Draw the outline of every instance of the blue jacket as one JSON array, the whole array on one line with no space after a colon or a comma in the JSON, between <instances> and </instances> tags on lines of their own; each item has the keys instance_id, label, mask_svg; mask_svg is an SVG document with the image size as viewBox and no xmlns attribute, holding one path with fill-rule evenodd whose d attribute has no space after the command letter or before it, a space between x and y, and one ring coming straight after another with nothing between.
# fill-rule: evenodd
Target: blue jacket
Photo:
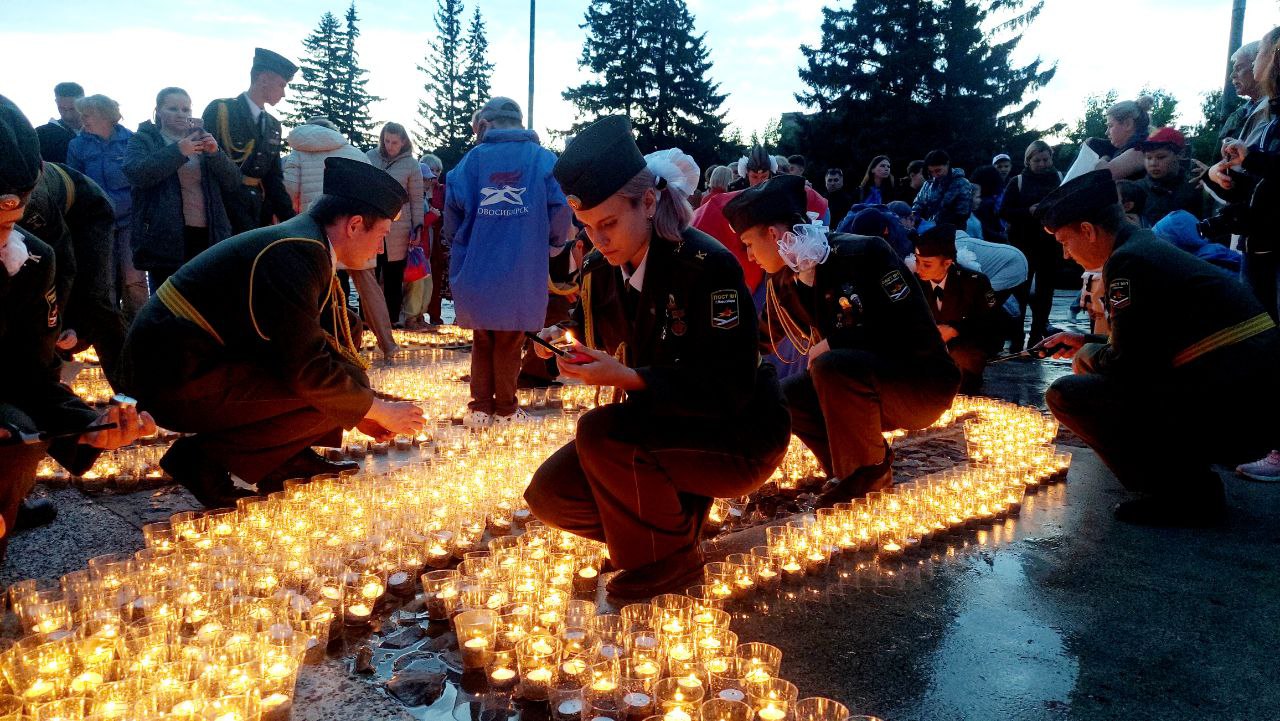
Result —
<instances>
[{"instance_id":1,"label":"blue jacket","mask_svg":"<svg viewBox=\"0 0 1280 721\"><path fill-rule=\"evenodd\" d=\"M128 143L134 133L117 123L109 140L82 130L69 143L67 151L67 165L83 173L97 183L106 193L112 203L115 213L117 227L125 227L129 225L132 208L131 186L123 171L124 160Z\"/></svg>"},{"instance_id":2,"label":"blue jacket","mask_svg":"<svg viewBox=\"0 0 1280 721\"><path fill-rule=\"evenodd\" d=\"M534 331L544 327L547 300L550 247L565 244L570 226L570 212L564 195L551 172L557 156L540 146L536 133L521 129L491 129L447 176L442 236L452 248L449 271L458 326L476 330Z\"/></svg>"}]
</instances>

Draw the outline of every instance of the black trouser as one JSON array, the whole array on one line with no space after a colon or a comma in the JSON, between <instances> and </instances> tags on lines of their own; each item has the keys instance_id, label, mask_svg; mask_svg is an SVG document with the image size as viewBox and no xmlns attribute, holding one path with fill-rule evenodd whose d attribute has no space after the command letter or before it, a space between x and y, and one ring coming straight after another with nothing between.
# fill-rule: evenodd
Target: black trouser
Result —
<instances>
[{"instance_id":1,"label":"black trouser","mask_svg":"<svg viewBox=\"0 0 1280 721\"><path fill-rule=\"evenodd\" d=\"M1014 295L1022 306L1022 313L1019 317L1017 327L1020 334L1027 308L1030 308L1032 320L1030 332L1032 336L1043 337L1047 328L1054 295L1055 274L1058 260L1061 255L1061 246L1054 241L1041 238L1029 243L1015 244L1026 256L1028 263L1028 276L1026 281L1015 288Z\"/></svg>"},{"instance_id":2,"label":"black trouser","mask_svg":"<svg viewBox=\"0 0 1280 721\"><path fill-rule=\"evenodd\" d=\"M474 411L507 416L517 411L516 389L521 365L521 353L525 340L524 332L475 330L473 336L470 389L472 399L468 407Z\"/></svg>"},{"instance_id":3,"label":"black trouser","mask_svg":"<svg viewBox=\"0 0 1280 721\"><path fill-rule=\"evenodd\" d=\"M1151 494L1194 493L1221 483L1210 464L1219 459L1254 458L1264 453L1277 436L1276 419L1269 414L1280 399L1274 368L1256 369L1233 362L1199 372L1195 383L1156 382L1152 379L1119 378L1099 372L1095 359L1102 345L1088 344L1076 355L1075 374L1057 379L1046 392L1047 405L1056 418L1093 448L1127 490ZM1262 409L1262 424L1240 415L1244 398L1250 407Z\"/></svg>"},{"instance_id":4,"label":"black trouser","mask_svg":"<svg viewBox=\"0 0 1280 721\"><path fill-rule=\"evenodd\" d=\"M185 226L183 231L184 263L188 262L210 247L210 230L206 227ZM181 266L161 268L152 269L148 271L148 283L150 295L154 295L160 286L170 277L179 270Z\"/></svg>"},{"instance_id":5,"label":"black trouser","mask_svg":"<svg viewBox=\"0 0 1280 721\"><path fill-rule=\"evenodd\" d=\"M441 307L443 299L449 295L448 283L449 277L449 248L439 237L437 232L436 241L432 245L430 260L432 279L432 290L426 311L430 322L439 324L442 320L441 315Z\"/></svg>"},{"instance_id":6,"label":"black trouser","mask_svg":"<svg viewBox=\"0 0 1280 721\"><path fill-rule=\"evenodd\" d=\"M863 467L880 463L884 456L883 432L901 428L912 430L929 426L952 404L959 382L959 373L953 362L943 359L913 368L901 359L884 357L864 350L832 349L811 361L807 371L784 379L782 389L791 412L794 433L810 448L831 478L844 479Z\"/></svg>"},{"instance_id":7,"label":"black trouser","mask_svg":"<svg viewBox=\"0 0 1280 721\"><path fill-rule=\"evenodd\" d=\"M992 354L989 349L989 345L976 340L957 338L948 344L948 352L960 371L960 381L959 392L969 395L973 395L981 389L985 367Z\"/></svg>"},{"instance_id":8,"label":"black trouser","mask_svg":"<svg viewBox=\"0 0 1280 721\"><path fill-rule=\"evenodd\" d=\"M399 323L403 302L403 278L407 260L392 261L388 260L386 253L377 255L377 271L381 280L389 317L392 324Z\"/></svg>"},{"instance_id":9,"label":"black trouser","mask_svg":"<svg viewBox=\"0 0 1280 721\"><path fill-rule=\"evenodd\" d=\"M612 562L621 569L634 569L663 559L693 546L712 497L739 497L755 490L768 479L784 456L790 436L785 409L778 405L765 417L756 416L743 420L663 416L656 419L638 404L630 402L599 407L581 416L575 439L551 456L537 471L524 496L533 514L547 525L608 544Z\"/></svg>"}]
</instances>

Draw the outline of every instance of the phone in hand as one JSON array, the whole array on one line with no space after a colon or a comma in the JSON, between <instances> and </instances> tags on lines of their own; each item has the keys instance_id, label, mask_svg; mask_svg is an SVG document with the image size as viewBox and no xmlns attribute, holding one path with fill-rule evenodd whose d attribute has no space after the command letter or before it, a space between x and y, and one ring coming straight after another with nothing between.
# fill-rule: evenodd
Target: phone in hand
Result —
<instances>
[{"instance_id":1,"label":"phone in hand","mask_svg":"<svg viewBox=\"0 0 1280 721\"><path fill-rule=\"evenodd\" d=\"M573 350L571 345L565 347L551 343L542 338L537 333L526 332L526 336L535 342L551 352L559 359L565 362L576 364L588 363L595 359L590 356Z\"/></svg>"},{"instance_id":2,"label":"phone in hand","mask_svg":"<svg viewBox=\"0 0 1280 721\"><path fill-rule=\"evenodd\" d=\"M189 118L189 133L193 134L202 133L204 132L204 122L202 118L196 117Z\"/></svg>"}]
</instances>

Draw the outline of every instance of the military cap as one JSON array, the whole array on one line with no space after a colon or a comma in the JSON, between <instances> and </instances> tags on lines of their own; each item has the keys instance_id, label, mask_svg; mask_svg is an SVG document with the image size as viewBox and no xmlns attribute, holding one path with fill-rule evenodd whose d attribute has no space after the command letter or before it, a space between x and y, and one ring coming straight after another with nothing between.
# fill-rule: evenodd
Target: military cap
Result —
<instances>
[{"instance_id":1,"label":"military cap","mask_svg":"<svg viewBox=\"0 0 1280 721\"><path fill-rule=\"evenodd\" d=\"M277 74L290 82L299 69L295 64L283 56L273 51L262 48L256 48L252 67L252 71L269 71Z\"/></svg>"},{"instance_id":2,"label":"military cap","mask_svg":"<svg viewBox=\"0 0 1280 721\"><path fill-rule=\"evenodd\" d=\"M629 119L624 116L607 116L588 126L571 141L554 166L553 173L573 210L588 210L607 200L646 167L646 162L635 141Z\"/></svg>"},{"instance_id":3,"label":"military cap","mask_svg":"<svg viewBox=\"0 0 1280 721\"><path fill-rule=\"evenodd\" d=\"M360 201L385 218L396 219L404 205L410 199L401 183L386 172L367 163L340 157L330 157L325 159L323 194Z\"/></svg>"},{"instance_id":4,"label":"military cap","mask_svg":"<svg viewBox=\"0 0 1280 721\"><path fill-rule=\"evenodd\" d=\"M0 96L0 211L14 211L22 205L24 196L35 187L42 167L38 138L32 126L23 113L7 98Z\"/></svg>"},{"instance_id":5,"label":"military cap","mask_svg":"<svg viewBox=\"0 0 1280 721\"><path fill-rule=\"evenodd\" d=\"M937 223L917 237L914 243L916 256L925 257L942 257L955 259L957 254L955 242L956 232L955 226L947 223Z\"/></svg>"},{"instance_id":6,"label":"military cap","mask_svg":"<svg viewBox=\"0 0 1280 721\"><path fill-rule=\"evenodd\" d=\"M1065 183L1050 193L1037 205L1036 216L1040 223L1051 232L1070 224L1084 221L1094 217L1100 209L1120 203L1116 183L1109 170L1103 169L1084 174Z\"/></svg>"},{"instance_id":7,"label":"military cap","mask_svg":"<svg viewBox=\"0 0 1280 721\"><path fill-rule=\"evenodd\" d=\"M723 212L734 232L740 234L754 227L778 223L790 224L800 222L806 217L807 197L804 177L791 175L780 175L754 187L742 191L725 205Z\"/></svg>"}]
</instances>

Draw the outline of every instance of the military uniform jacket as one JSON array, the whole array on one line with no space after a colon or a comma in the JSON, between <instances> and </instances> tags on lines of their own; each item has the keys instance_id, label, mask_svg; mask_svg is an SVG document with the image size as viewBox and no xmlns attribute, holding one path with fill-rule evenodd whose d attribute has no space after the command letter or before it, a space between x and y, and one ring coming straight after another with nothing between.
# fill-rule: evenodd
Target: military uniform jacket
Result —
<instances>
[{"instance_id":1,"label":"military uniform jacket","mask_svg":"<svg viewBox=\"0 0 1280 721\"><path fill-rule=\"evenodd\" d=\"M189 319L178 317L157 297L152 298L136 320L126 345L126 364L131 388L142 385L176 399L205 397L220 391L217 366L230 362L254 364L292 389L298 396L348 429L364 418L374 399L366 373L331 348L320 318L329 314L331 302L343 303L340 292L334 296L334 261L322 228L306 213L284 223L244 233L222 241L183 266L168 281L207 323L207 329Z\"/></svg>"},{"instance_id":2,"label":"military uniform jacket","mask_svg":"<svg viewBox=\"0 0 1280 721\"><path fill-rule=\"evenodd\" d=\"M1098 355L1099 371L1147 381L1173 376L1187 378L1210 367L1230 373L1264 364L1272 373L1280 361L1280 335L1256 298L1235 276L1158 238L1152 231L1127 225L1119 230L1114 251L1103 267L1104 305L1111 327L1109 343Z\"/></svg>"},{"instance_id":3,"label":"military uniform jacket","mask_svg":"<svg viewBox=\"0 0 1280 721\"><path fill-rule=\"evenodd\" d=\"M732 417L771 402L778 403L776 376L771 366L761 366L757 350L758 325L739 262L724 246L706 234L689 227L676 244L654 236L649 245L642 291L636 292L623 277L620 268L609 265L596 250L584 257L582 272L582 293L570 316L581 329L580 338L590 347L607 351L637 371L647 385L644 391L628 393L628 402L645 403L657 415ZM625 293L639 293L629 302Z\"/></svg>"},{"instance_id":4,"label":"military uniform jacket","mask_svg":"<svg viewBox=\"0 0 1280 721\"><path fill-rule=\"evenodd\" d=\"M75 432L91 425L99 415L59 382L60 360L54 345L61 329L55 284L56 259L53 248L19 228L19 233L32 258L12 277L0 266L0 348L4 349L0 354L0 420L10 424L19 419L7 412L6 406L14 408L35 423L36 428L19 428L24 431ZM98 451L70 440L59 440L50 445L49 453L72 473L86 472L98 455Z\"/></svg>"},{"instance_id":5,"label":"military uniform jacket","mask_svg":"<svg viewBox=\"0 0 1280 721\"><path fill-rule=\"evenodd\" d=\"M264 109L255 123L247 96L243 93L237 97L214 100L204 111L203 119L206 130L214 135L220 147L240 169L245 179L261 179L265 208L281 220L295 216L292 201L284 187L280 153L283 144L282 129L278 120Z\"/></svg>"},{"instance_id":6,"label":"military uniform jacket","mask_svg":"<svg viewBox=\"0 0 1280 721\"><path fill-rule=\"evenodd\" d=\"M941 310L938 306L937 290L930 281L921 281L919 285L938 325L948 325L958 332L956 340L986 340L991 334L993 315L996 305L996 296L987 277L983 274L953 263L948 272L943 289Z\"/></svg>"},{"instance_id":7,"label":"military uniform jacket","mask_svg":"<svg viewBox=\"0 0 1280 721\"><path fill-rule=\"evenodd\" d=\"M937 329L931 309L914 276L882 238L835 233L829 236L831 251L826 261L816 267L813 287L803 283L791 269L785 268L769 278L781 309L802 329L814 336L814 340L827 339L832 349L859 349L904 362L914 366L953 365ZM774 309L766 302L763 342L767 350L786 337L781 320L773 315Z\"/></svg>"}]
</instances>

